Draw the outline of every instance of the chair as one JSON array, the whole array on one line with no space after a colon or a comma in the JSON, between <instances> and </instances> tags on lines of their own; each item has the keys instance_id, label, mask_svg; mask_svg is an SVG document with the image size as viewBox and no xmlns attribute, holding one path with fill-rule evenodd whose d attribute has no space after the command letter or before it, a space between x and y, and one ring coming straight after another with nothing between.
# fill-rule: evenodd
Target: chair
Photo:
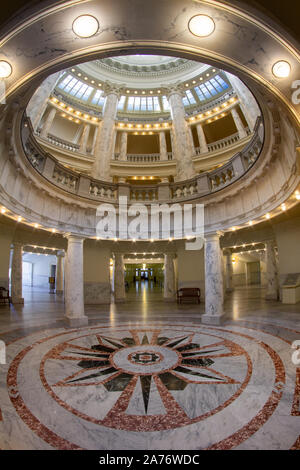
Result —
<instances>
[{"instance_id":1,"label":"chair","mask_svg":"<svg viewBox=\"0 0 300 470\"><path fill-rule=\"evenodd\" d=\"M0 303L6 304L5 303L7 302L9 304L11 303L11 299L9 295L9 290L3 287L0 287Z\"/></svg>"}]
</instances>

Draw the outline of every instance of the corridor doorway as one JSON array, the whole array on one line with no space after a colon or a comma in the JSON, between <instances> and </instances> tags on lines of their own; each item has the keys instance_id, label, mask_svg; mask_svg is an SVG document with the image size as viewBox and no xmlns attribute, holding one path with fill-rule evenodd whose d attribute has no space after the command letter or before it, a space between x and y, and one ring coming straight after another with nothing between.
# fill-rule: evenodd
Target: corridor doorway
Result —
<instances>
[{"instance_id":1,"label":"corridor doorway","mask_svg":"<svg viewBox=\"0 0 300 470\"><path fill-rule=\"evenodd\" d=\"M147 262L141 263L125 263L125 286L128 298L145 301L149 301L153 298L163 300L164 270L164 263L151 263Z\"/></svg>"}]
</instances>

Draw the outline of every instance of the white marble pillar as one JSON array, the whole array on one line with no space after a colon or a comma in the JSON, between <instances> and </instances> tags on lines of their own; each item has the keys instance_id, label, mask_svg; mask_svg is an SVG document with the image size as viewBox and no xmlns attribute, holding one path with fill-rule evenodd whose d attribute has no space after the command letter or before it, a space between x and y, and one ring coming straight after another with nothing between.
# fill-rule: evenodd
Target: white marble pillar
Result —
<instances>
[{"instance_id":1,"label":"white marble pillar","mask_svg":"<svg viewBox=\"0 0 300 470\"><path fill-rule=\"evenodd\" d=\"M83 246L84 238L73 235L67 235L68 245L65 266L65 315L69 325L73 327L83 326L88 324L88 318L85 314L84 307L83 269Z\"/></svg>"},{"instance_id":2,"label":"white marble pillar","mask_svg":"<svg viewBox=\"0 0 300 470\"><path fill-rule=\"evenodd\" d=\"M124 263L123 254L117 253L115 253L114 277L114 290L115 302L121 302L125 301L126 294L125 293L125 289L124 268Z\"/></svg>"},{"instance_id":3,"label":"white marble pillar","mask_svg":"<svg viewBox=\"0 0 300 470\"><path fill-rule=\"evenodd\" d=\"M80 152L85 154L87 151L87 147L90 131L90 124L84 124L84 126L80 141Z\"/></svg>"},{"instance_id":4,"label":"white marble pillar","mask_svg":"<svg viewBox=\"0 0 300 470\"><path fill-rule=\"evenodd\" d=\"M64 258L65 254L64 251L58 251L56 256L57 260L56 267L56 294L62 294L64 289Z\"/></svg>"},{"instance_id":5,"label":"white marble pillar","mask_svg":"<svg viewBox=\"0 0 300 470\"><path fill-rule=\"evenodd\" d=\"M173 253L167 253L166 255L165 253L164 274L164 300L167 301L174 301L175 299L175 273L174 266L175 254Z\"/></svg>"},{"instance_id":6,"label":"white marble pillar","mask_svg":"<svg viewBox=\"0 0 300 470\"><path fill-rule=\"evenodd\" d=\"M198 136L200 152L201 154L203 153L207 153L208 151L208 147L202 124L200 123L199 122L196 126Z\"/></svg>"},{"instance_id":7,"label":"white marble pillar","mask_svg":"<svg viewBox=\"0 0 300 470\"><path fill-rule=\"evenodd\" d=\"M101 123L101 121L96 127L95 125L94 132L92 148L92 155L94 155L97 141L99 132L100 131Z\"/></svg>"},{"instance_id":8,"label":"white marble pillar","mask_svg":"<svg viewBox=\"0 0 300 470\"><path fill-rule=\"evenodd\" d=\"M169 101L173 123L173 128L174 134L172 144L173 155L175 158L177 165L177 174L176 179L179 180L191 179L195 174L193 165L192 156L188 126L185 117L185 111L182 99L182 94L178 91L171 91L169 97Z\"/></svg>"},{"instance_id":9,"label":"white marble pillar","mask_svg":"<svg viewBox=\"0 0 300 470\"><path fill-rule=\"evenodd\" d=\"M48 104L48 100L58 81L60 77L62 72L58 72L51 75L45 80L42 83L35 92L30 100L26 110L28 116L31 120L34 131L38 128L40 122L43 115L46 110Z\"/></svg>"},{"instance_id":10,"label":"white marble pillar","mask_svg":"<svg viewBox=\"0 0 300 470\"><path fill-rule=\"evenodd\" d=\"M220 235L217 233L205 235L205 313L201 318L202 323L216 325L221 324L221 318L224 313L223 309L224 297L222 263L222 255L220 247Z\"/></svg>"},{"instance_id":11,"label":"white marble pillar","mask_svg":"<svg viewBox=\"0 0 300 470\"><path fill-rule=\"evenodd\" d=\"M40 136L43 138L47 138L48 134L49 133L53 122L55 118L57 112L56 108L52 107L49 112L43 125Z\"/></svg>"},{"instance_id":12,"label":"white marble pillar","mask_svg":"<svg viewBox=\"0 0 300 470\"><path fill-rule=\"evenodd\" d=\"M160 159L161 161L165 161L168 160L167 146L166 141L165 131L160 131L159 134L159 141L160 155Z\"/></svg>"},{"instance_id":13,"label":"white marble pillar","mask_svg":"<svg viewBox=\"0 0 300 470\"><path fill-rule=\"evenodd\" d=\"M225 72L229 80L239 99L239 104L251 132L254 130L255 125L257 118L261 113L258 105L254 97L250 91L239 78L233 75L228 72Z\"/></svg>"},{"instance_id":14,"label":"white marble pillar","mask_svg":"<svg viewBox=\"0 0 300 470\"><path fill-rule=\"evenodd\" d=\"M128 133L124 131L122 131L120 137L120 160L126 161L127 159L127 149Z\"/></svg>"},{"instance_id":15,"label":"white marble pillar","mask_svg":"<svg viewBox=\"0 0 300 470\"><path fill-rule=\"evenodd\" d=\"M275 250L275 242L272 240L266 242L266 275L267 279L266 294L266 299L271 300L278 300L279 291L278 286L278 281L277 268Z\"/></svg>"},{"instance_id":16,"label":"white marble pillar","mask_svg":"<svg viewBox=\"0 0 300 470\"><path fill-rule=\"evenodd\" d=\"M191 126L188 125L188 130L189 140L191 155L195 155L196 153L195 148L193 135Z\"/></svg>"},{"instance_id":17,"label":"white marble pillar","mask_svg":"<svg viewBox=\"0 0 300 470\"><path fill-rule=\"evenodd\" d=\"M226 258L226 292L232 292L233 290L233 272L232 257L232 253L229 251L228 250L225 254Z\"/></svg>"},{"instance_id":18,"label":"white marble pillar","mask_svg":"<svg viewBox=\"0 0 300 470\"><path fill-rule=\"evenodd\" d=\"M11 269L11 295L13 304L24 304L24 300L22 296L22 257L23 253L22 248L22 243L13 243L13 251Z\"/></svg>"},{"instance_id":19,"label":"white marble pillar","mask_svg":"<svg viewBox=\"0 0 300 470\"><path fill-rule=\"evenodd\" d=\"M235 107L231 109L231 113L235 124L239 135L240 140L241 139L247 136L247 133L244 127L241 119L236 108Z\"/></svg>"},{"instance_id":20,"label":"white marble pillar","mask_svg":"<svg viewBox=\"0 0 300 470\"><path fill-rule=\"evenodd\" d=\"M118 92L109 92L106 97L101 126L99 130L95 147L95 160L92 171L92 175L94 178L106 181L111 181L110 166L112 155L114 144L113 146L115 135L115 120L117 111L118 99Z\"/></svg>"}]
</instances>

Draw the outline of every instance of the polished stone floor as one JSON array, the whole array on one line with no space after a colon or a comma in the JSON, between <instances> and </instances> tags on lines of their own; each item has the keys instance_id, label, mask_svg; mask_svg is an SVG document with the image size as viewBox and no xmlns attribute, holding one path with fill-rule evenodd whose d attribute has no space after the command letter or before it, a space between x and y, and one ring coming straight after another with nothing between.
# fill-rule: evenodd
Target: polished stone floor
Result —
<instances>
[{"instance_id":1,"label":"polished stone floor","mask_svg":"<svg viewBox=\"0 0 300 470\"><path fill-rule=\"evenodd\" d=\"M234 449L300 449L300 365L293 362L293 342L300 339L300 304L292 306L264 300L264 290L259 287L239 288L226 297L224 324L218 328L200 324L205 305L164 303L159 288L152 289L146 284L141 284L127 292L126 302L107 306L88 306L85 311L89 317L89 327L71 329L66 327L63 317L64 306L62 298L43 290L24 288L25 305L16 307L0 306L0 339L6 342L7 363L0 366L0 449Z\"/></svg>"}]
</instances>

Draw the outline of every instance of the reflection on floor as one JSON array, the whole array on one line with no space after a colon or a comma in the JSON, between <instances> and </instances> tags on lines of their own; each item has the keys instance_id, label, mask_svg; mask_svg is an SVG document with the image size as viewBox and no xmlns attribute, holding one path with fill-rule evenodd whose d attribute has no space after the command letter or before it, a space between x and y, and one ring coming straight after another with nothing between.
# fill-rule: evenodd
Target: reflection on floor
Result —
<instances>
[{"instance_id":1,"label":"reflection on floor","mask_svg":"<svg viewBox=\"0 0 300 470\"><path fill-rule=\"evenodd\" d=\"M17 308L0 307L0 338L6 342L7 365L0 365L0 449L250 449L300 449L300 366L292 362L292 342L300 338L300 307L265 301L263 288L236 289L226 300L226 316L224 326L214 327L201 325L200 320L205 305L182 305L163 303L160 289L149 289L145 283L130 289L125 303L107 306L87 307L90 326L77 329L66 328L63 322L63 299L45 291L24 291L25 305Z\"/></svg>"}]
</instances>

